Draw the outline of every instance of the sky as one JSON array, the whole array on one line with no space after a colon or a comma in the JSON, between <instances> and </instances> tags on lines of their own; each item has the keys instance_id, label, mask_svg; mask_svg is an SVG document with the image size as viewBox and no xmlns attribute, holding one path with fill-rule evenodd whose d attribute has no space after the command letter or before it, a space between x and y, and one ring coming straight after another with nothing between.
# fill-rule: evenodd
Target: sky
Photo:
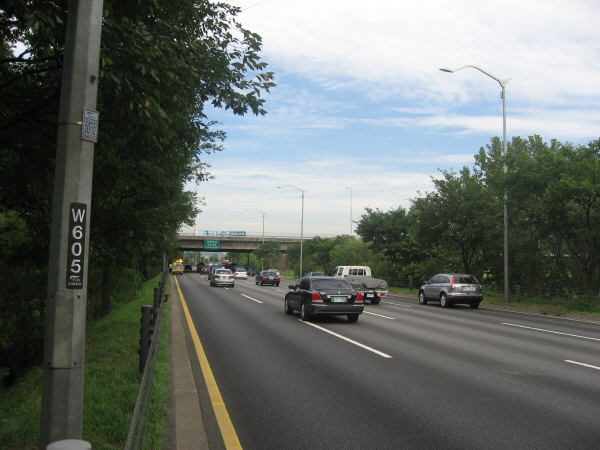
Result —
<instances>
[{"instance_id":1,"label":"sky","mask_svg":"<svg viewBox=\"0 0 600 450\"><path fill-rule=\"evenodd\" d=\"M411 200L433 190L432 178L440 178L440 170L455 171L474 166L474 155L494 137L502 137L503 111L500 82L475 69L466 68L454 73L441 72L440 68L456 69L475 64L498 79L510 79L506 88L506 137L539 135L546 143L553 139L584 145L600 137L600 4L595 0L368 0L228 0L243 10L238 17L243 26L263 38L261 57L275 74L276 87L265 95L267 116L238 116L208 107L206 113L228 136L222 152L202 156L215 179L187 187L205 202L193 228L184 227L183 232L234 231L261 234L263 227L266 234L290 233L327 236L354 233L355 225L367 207L384 211L411 205Z\"/></svg>"}]
</instances>

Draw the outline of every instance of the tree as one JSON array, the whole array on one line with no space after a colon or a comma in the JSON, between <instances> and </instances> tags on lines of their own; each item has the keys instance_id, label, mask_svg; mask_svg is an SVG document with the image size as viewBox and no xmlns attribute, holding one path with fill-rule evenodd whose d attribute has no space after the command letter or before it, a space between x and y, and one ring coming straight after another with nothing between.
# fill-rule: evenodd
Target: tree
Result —
<instances>
[{"instance_id":1,"label":"tree","mask_svg":"<svg viewBox=\"0 0 600 450\"><path fill-rule=\"evenodd\" d=\"M518 138L513 139L512 164L516 168L508 173L507 183L510 187L509 194L517 200L509 205L519 213L514 230L521 233L530 228L536 229L532 236L537 242L535 255L530 254L528 260L530 267L539 260L537 278L545 284L567 283L574 289L585 285L590 300L594 299L599 279L598 269L600 264L600 141L596 140L584 146L552 141L550 145L545 144L538 135L525 140ZM516 248L516 253L523 252L523 248Z\"/></svg>"},{"instance_id":2,"label":"tree","mask_svg":"<svg viewBox=\"0 0 600 450\"><path fill-rule=\"evenodd\" d=\"M502 208L494 198L490 196L480 174L472 172L465 166L459 174L449 171L442 171L443 178L432 180L436 190L412 201L410 213L412 217L411 233L420 247L427 250L429 255L428 259L436 261L437 271L457 271L482 274L487 267L486 249L497 240L498 220L501 215Z\"/></svg>"},{"instance_id":3,"label":"tree","mask_svg":"<svg viewBox=\"0 0 600 450\"><path fill-rule=\"evenodd\" d=\"M280 247L279 243L275 242L267 242L260 245L259 248L254 251L256 258L265 262L265 269L273 265L278 258L279 257Z\"/></svg>"},{"instance_id":4,"label":"tree","mask_svg":"<svg viewBox=\"0 0 600 450\"><path fill-rule=\"evenodd\" d=\"M272 74L260 59L261 37L242 27L236 18L240 8L204 0L183 0L179 2L140 2L132 0L105 0L100 61L98 105L100 113L100 132L95 151L90 240L90 276L101 278L99 285L89 278L91 287L101 285L101 314L110 311L112 302L111 279L120 276L123 267L146 267L145 261L173 251L175 234L182 225L190 223L199 211L193 194L183 191L188 181L200 182L210 179L207 166L202 160L202 154L222 150L221 143L225 136L204 113L204 105L208 102L237 114L265 114L263 94L274 86ZM48 261L49 229L65 25L68 2L55 0L5 0L0 15L0 190L0 214L16 213L34 247L41 250L35 261ZM11 52L18 42L25 49L17 56ZM30 338L42 340L41 326Z\"/></svg>"}]
</instances>

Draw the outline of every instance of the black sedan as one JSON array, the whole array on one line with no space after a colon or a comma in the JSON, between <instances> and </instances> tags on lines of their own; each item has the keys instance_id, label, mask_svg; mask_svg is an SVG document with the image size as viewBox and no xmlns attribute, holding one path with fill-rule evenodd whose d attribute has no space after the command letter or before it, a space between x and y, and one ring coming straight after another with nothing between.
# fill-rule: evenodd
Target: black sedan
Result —
<instances>
[{"instance_id":1,"label":"black sedan","mask_svg":"<svg viewBox=\"0 0 600 450\"><path fill-rule=\"evenodd\" d=\"M280 277L276 271L262 271L256 275L255 280L255 285L265 285L267 284L272 285L279 286L280 282Z\"/></svg>"},{"instance_id":2,"label":"black sedan","mask_svg":"<svg viewBox=\"0 0 600 450\"><path fill-rule=\"evenodd\" d=\"M306 321L315 315L347 315L349 322L356 322L364 309L363 294L354 290L347 280L340 278L326 277L306 277L299 280L297 284L288 286L290 290L285 297L285 314L291 314L295 311L299 311L302 320Z\"/></svg>"}]
</instances>

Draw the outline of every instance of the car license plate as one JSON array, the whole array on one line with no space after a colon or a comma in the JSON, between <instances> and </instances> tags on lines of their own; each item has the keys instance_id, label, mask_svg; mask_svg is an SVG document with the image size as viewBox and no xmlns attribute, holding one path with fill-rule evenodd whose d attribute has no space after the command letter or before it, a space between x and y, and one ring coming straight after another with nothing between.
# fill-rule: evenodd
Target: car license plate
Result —
<instances>
[{"instance_id":1,"label":"car license plate","mask_svg":"<svg viewBox=\"0 0 600 450\"><path fill-rule=\"evenodd\" d=\"M375 297L375 294L371 293L367 293L367 298L370 298Z\"/></svg>"},{"instance_id":2,"label":"car license plate","mask_svg":"<svg viewBox=\"0 0 600 450\"><path fill-rule=\"evenodd\" d=\"M332 302L346 302L347 300L347 298L342 296L332 296L331 299Z\"/></svg>"},{"instance_id":3,"label":"car license plate","mask_svg":"<svg viewBox=\"0 0 600 450\"><path fill-rule=\"evenodd\" d=\"M474 291L474 286L464 286L463 289L465 291Z\"/></svg>"}]
</instances>

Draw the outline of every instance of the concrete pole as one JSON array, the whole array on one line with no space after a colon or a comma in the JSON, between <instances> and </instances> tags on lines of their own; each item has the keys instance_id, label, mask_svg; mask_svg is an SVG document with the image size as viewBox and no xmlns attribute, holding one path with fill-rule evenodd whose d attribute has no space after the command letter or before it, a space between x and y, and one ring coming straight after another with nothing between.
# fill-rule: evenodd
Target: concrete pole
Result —
<instances>
[{"instance_id":1,"label":"concrete pole","mask_svg":"<svg viewBox=\"0 0 600 450\"><path fill-rule=\"evenodd\" d=\"M53 201L46 316L40 439L39 449L44 449L51 443L62 440L81 439L83 415L83 384L88 252L94 145L98 125L96 109L103 0L70 0L69 6L61 91Z\"/></svg>"}]
</instances>

